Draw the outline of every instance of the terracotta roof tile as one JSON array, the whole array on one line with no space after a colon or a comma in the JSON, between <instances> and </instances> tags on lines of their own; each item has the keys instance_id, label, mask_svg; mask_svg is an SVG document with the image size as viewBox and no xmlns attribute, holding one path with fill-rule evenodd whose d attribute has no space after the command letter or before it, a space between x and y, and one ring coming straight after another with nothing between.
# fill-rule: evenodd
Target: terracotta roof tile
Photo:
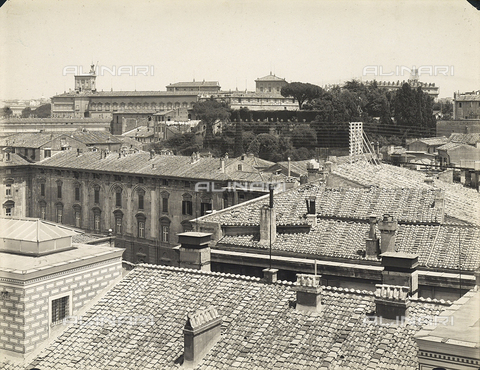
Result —
<instances>
[{"instance_id":1,"label":"terracotta roof tile","mask_svg":"<svg viewBox=\"0 0 480 370\"><path fill-rule=\"evenodd\" d=\"M403 188L414 189L418 190L432 188L425 183L426 175L421 172L386 164L374 165L364 162L356 162L354 163L344 163L338 166L332 173L336 175L357 183L359 187L369 187L374 186L387 189ZM445 215L471 224L480 225L480 193L472 189L466 188L457 183L449 183L433 178L433 184L435 188L443 189L445 192Z\"/></svg>"},{"instance_id":2,"label":"terracotta roof tile","mask_svg":"<svg viewBox=\"0 0 480 370\"><path fill-rule=\"evenodd\" d=\"M220 339L197 365L199 369L221 368L258 369L305 369L327 367L390 369L395 366L402 369L417 369L417 348L413 336L420 328L413 318L428 315L437 315L446 307L438 302L426 303L415 301L411 303L410 314L413 320L393 326L378 325L368 318L374 310L374 297L371 293L324 287L321 314L302 312L290 307L289 301L296 299L290 284L265 284L255 279L243 277L228 277L224 274L155 266L139 266L132 271L85 315L83 323L74 324L34 360L30 363L30 367L54 369L83 369L92 367L96 369L125 368L155 368L170 369L179 367L183 353L183 328L188 314L203 306L214 306L223 320ZM118 317L137 318L137 323L118 322ZM106 322L107 316L113 320Z\"/></svg>"}]
</instances>

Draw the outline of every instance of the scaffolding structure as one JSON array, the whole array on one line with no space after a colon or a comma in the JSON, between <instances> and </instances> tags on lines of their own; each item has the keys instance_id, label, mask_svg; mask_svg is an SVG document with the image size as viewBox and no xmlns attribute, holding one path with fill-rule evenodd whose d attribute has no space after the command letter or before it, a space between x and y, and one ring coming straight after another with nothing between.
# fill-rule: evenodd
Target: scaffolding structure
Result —
<instances>
[{"instance_id":1,"label":"scaffolding structure","mask_svg":"<svg viewBox=\"0 0 480 370\"><path fill-rule=\"evenodd\" d=\"M363 122L350 122L349 139L349 151L350 163L360 160L364 160L373 162L375 164L379 164L379 161L377 157L377 153L375 151L372 147L363 129Z\"/></svg>"}]
</instances>

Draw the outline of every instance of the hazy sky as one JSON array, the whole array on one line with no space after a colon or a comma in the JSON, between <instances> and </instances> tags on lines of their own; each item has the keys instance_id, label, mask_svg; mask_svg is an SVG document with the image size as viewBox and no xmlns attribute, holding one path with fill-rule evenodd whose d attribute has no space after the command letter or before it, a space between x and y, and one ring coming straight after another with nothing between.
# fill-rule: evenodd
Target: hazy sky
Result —
<instances>
[{"instance_id":1,"label":"hazy sky","mask_svg":"<svg viewBox=\"0 0 480 370\"><path fill-rule=\"evenodd\" d=\"M466 1L458 0L410 1L246 0L137 0L133 1L119 0L9 0L0 10L0 99L49 97L74 87L73 73L63 74L65 66L81 66L86 73L91 62L110 69L149 66L148 76L111 75L108 71L97 78L97 89L102 90L164 90L167 84L180 81L218 80L223 90L254 88L254 80L272 72L288 81L308 82L320 85L342 82L354 78L396 81L410 78L407 72L404 76L379 76L395 71L396 67L422 67L426 72L429 67L437 66L437 76L423 74L419 80L440 85L440 97L453 96L454 91L480 90L480 13ZM447 76L439 74L443 67L448 66ZM364 76L365 66L369 74Z\"/></svg>"}]
</instances>

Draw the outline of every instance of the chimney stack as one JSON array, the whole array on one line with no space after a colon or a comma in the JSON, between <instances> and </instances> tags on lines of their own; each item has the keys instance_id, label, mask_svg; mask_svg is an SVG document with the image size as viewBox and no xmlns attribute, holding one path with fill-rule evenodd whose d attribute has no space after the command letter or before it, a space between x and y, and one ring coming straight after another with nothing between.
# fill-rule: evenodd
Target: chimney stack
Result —
<instances>
[{"instance_id":1,"label":"chimney stack","mask_svg":"<svg viewBox=\"0 0 480 370\"><path fill-rule=\"evenodd\" d=\"M316 200L316 196L308 196L310 197L306 198L307 212L306 216L308 224L312 226L316 226L317 224Z\"/></svg>"},{"instance_id":2,"label":"chimney stack","mask_svg":"<svg viewBox=\"0 0 480 370\"><path fill-rule=\"evenodd\" d=\"M307 162L308 182L311 182L317 179L319 174L319 163L312 159L308 162Z\"/></svg>"},{"instance_id":3,"label":"chimney stack","mask_svg":"<svg viewBox=\"0 0 480 370\"><path fill-rule=\"evenodd\" d=\"M264 281L270 284L272 284L276 282L277 281L277 277L278 269L271 269L267 268L262 270L264 275L264 278L263 276Z\"/></svg>"},{"instance_id":4,"label":"chimney stack","mask_svg":"<svg viewBox=\"0 0 480 370\"><path fill-rule=\"evenodd\" d=\"M224 158L220 158L220 169L221 173L225 173L225 160Z\"/></svg>"},{"instance_id":5,"label":"chimney stack","mask_svg":"<svg viewBox=\"0 0 480 370\"><path fill-rule=\"evenodd\" d=\"M376 284L375 298L376 312L376 316L392 320L396 320L398 318L406 317L408 313L408 309L410 305L410 301L408 295L409 288L405 286L397 286L385 284Z\"/></svg>"},{"instance_id":6,"label":"chimney stack","mask_svg":"<svg viewBox=\"0 0 480 370\"><path fill-rule=\"evenodd\" d=\"M437 209L439 214L439 222L443 224L444 222L445 210L444 212L445 206L445 193L443 189L438 189L438 188L434 190L435 193L434 198L435 196L434 205L435 209Z\"/></svg>"},{"instance_id":7,"label":"chimney stack","mask_svg":"<svg viewBox=\"0 0 480 370\"><path fill-rule=\"evenodd\" d=\"M184 368L195 368L205 355L206 355L219 339L221 335L221 328L222 320L218 312L214 306L211 306L205 309L201 309L192 314L188 314L186 323L184 327Z\"/></svg>"},{"instance_id":8,"label":"chimney stack","mask_svg":"<svg viewBox=\"0 0 480 370\"><path fill-rule=\"evenodd\" d=\"M188 268L206 271L210 271L211 252L210 249L209 244L211 240L211 233L194 232L177 233L178 241L181 245L179 249L179 266L183 268Z\"/></svg>"},{"instance_id":9,"label":"chimney stack","mask_svg":"<svg viewBox=\"0 0 480 370\"><path fill-rule=\"evenodd\" d=\"M398 226L397 221L395 221L391 215L385 214L382 220L378 222L378 228L381 233L381 241L380 243L381 253L390 252L395 252L395 235L397 227Z\"/></svg>"},{"instance_id":10,"label":"chimney stack","mask_svg":"<svg viewBox=\"0 0 480 370\"><path fill-rule=\"evenodd\" d=\"M288 167L287 176L290 177L291 175L291 159L292 158L288 157Z\"/></svg>"},{"instance_id":11,"label":"chimney stack","mask_svg":"<svg viewBox=\"0 0 480 370\"><path fill-rule=\"evenodd\" d=\"M275 209L265 205L260 210L260 240L259 244L264 246L266 245L268 246L270 242L270 234L272 238L272 243L274 243L276 239L276 216Z\"/></svg>"},{"instance_id":12,"label":"chimney stack","mask_svg":"<svg viewBox=\"0 0 480 370\"><path fill-rule=\"evenodd\" d=\"M418 255L401 252L387 252L382 254L381 255L381 263L384 268L382 272L382 283L388 285L405 286L409 288L409 295L415 298L418 296L418 273L417 269L418 265Z\"/></svg>"},{"instance_id":13,"label":"chimney stack","mask_svg":"<svg viewBox=\"0 0 480 370\"><path fill-rule=\"evenodd\" d=\"M374 257L372 256L378 257L380 253L380 251L379 240L376 234L376 230L375 228L377 219L376 221L376 215L373 215L369 216L370 227L369 231L369 235L366 241L366 256L369 257Z\"/></svg>"},{"instance_id":14,"label":"chimney stack","mask_svg":"<svg viewBox=\"0 0 480 370\"><path fill-rule=\"evenodd\" d=\"M322 287L320 281L321 275L297 274L297 280L293 289L297 292L297 296L296 307L298 310L312 312L321 312L322 307L321 304L321 299Z\"/></svg>"}]
</instances>

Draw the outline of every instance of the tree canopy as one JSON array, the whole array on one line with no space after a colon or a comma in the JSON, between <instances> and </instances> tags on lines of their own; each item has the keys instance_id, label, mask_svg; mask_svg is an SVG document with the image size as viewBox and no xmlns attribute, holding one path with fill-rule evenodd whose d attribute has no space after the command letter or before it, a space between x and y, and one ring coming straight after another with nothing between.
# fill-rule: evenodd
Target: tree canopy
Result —
<instances>
[{"instance_id":1,"label":"tree canopy","mask_svg":"<svg viewBox=\"0 0 480 370\"><path fill-rule=\"evenodd\" d=\"M208 100L196 103L193 109L196 118L201 120L206 126L206 130L204 139L204 143L203 147L206 149L211 148L212 144L213 136L213 127L214 123L218 120L223 121L227 121L230 116L229 107L225 103L216 101L213 98Z\"/></svg>"},{"instance_id":2,"label":"tree canopy","mask_svg":"<svg viewBox=\"0 0 480 370\"><path fill-rule=\"evenodd\" d=\"M294 97L297 101L299 105L299 109L302 109L303 104L308 101L319 97L322 92L322 88L316 85L308 83L296 82L292 82L282 87L281 91L281 95L285 97Z\"/></svg>"}]
</instances>

